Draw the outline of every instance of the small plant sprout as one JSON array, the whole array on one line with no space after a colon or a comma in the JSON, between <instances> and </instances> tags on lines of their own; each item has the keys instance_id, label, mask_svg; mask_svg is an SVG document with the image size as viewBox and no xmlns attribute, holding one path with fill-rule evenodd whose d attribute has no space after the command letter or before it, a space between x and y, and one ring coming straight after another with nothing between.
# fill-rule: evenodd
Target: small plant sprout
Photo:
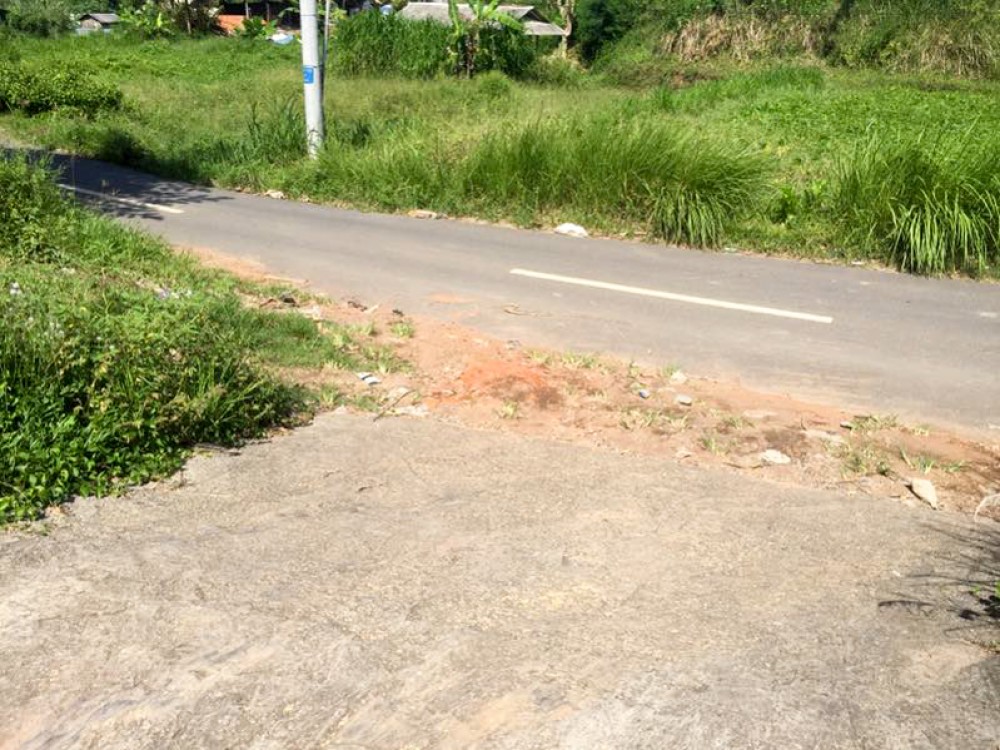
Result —
<instances>
[{"instance_id":1,"label":"small plant sprout","mask_svg":"<svg viewBox=\"0 0 1000 750\"><path fill-rule=\"evenodd\" d=\"M395 338L405 339L412 338L415 334L415 329L412 322L405 320L391 323L390 330L392 334Z\"/></svg>"},{"instance_id":2,"label":"small plant sprout","mask_svg":"<svg viewBox=\"0 0 1000 750\"><path fill-rule=\"evenodd\" d=\"M496 412L499 418L505 420L516 420L521 417L520 410L520 404L517 402L512 400L508 400L503 402Z\"/></svg>"},{"instance_id":3,"label":"small plant sprout","mask_svg":"<svg viewBox=\"0 0 1000 750\"><path fill-rule=\"evenodd\" d=\"M565 365L572 369L596 369L601 365L599 357L595 354L591 353L581 353L569 352L563 355L562 360Z\"/></svg>"},{"instance_id":4,"label":"small plant sprout","mask_svg":"<svg viewBox=\"0 0 1000 750\"><path fill-rule=\"evenodd\" d=\"M549 366L553 360L553 355L549 352L541 350L533 350L527 350L527 356L532 363L542 366Z\"/></svg>"}]
</instances>

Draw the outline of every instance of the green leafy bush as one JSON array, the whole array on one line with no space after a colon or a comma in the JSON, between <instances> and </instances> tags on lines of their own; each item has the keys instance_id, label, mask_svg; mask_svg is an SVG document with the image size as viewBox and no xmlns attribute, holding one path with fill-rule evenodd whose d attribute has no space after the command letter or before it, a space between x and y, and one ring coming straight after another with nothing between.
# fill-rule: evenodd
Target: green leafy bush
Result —
<instances>
[{"instance_id":1,"label":"green leafy bush","mask_svg":"<svg viewBox=\"0 0 1000 750\"><path fill-rule=\"evenodd\" d=\"M233 444L292 419L303 406L301 392L278 381L259 364L257 352L294 335L311 346L323 345L322 336L309 320L304 331L287 329L302 322L295 317L246 309L232 291L152 239L85 212L64 201L44 171L18 160L0 162L0 300L0 522L30 517L73 494L103 493L177 469L190 447L201 442Z\"/></svg>"},{"instance_id":2,"label":"green leafy bush","mask_svg":"<svg viewBox=\"0 0 1000 750\"><path fill-rule=\"evenodd\" d=\"M90 116L100 111L117 109L122 105L123 97L121 90L116 86L93 76L68 63L51 63L42 68L33 68L23 63L0 61L0 110L19 111L32 115L63 107L72 107Z\"/></svg>"}]
</instances>

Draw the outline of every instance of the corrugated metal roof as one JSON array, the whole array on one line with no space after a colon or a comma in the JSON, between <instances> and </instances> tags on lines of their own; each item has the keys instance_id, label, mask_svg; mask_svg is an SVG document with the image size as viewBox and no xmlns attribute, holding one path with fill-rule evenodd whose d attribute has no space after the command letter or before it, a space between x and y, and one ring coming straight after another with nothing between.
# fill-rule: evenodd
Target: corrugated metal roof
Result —
<instances>
[{"instance_id":1,"label":"corrugated metal roof","mask_svg":"<svg viewBox=\"0 0 1000 750\"><path fill-rule=\"evenodd\" d=\"M535 8L531 6L515 5L499 5L498 10L523 22L526 35L536 36L563 36L567 33L557 25L546 22L539 16ZM450 24L449 8L448 3L440 2L411 2L400 11L401 16L409 20L432 20L446 25ZM465 19L472 19L473 11L467 4L459 5L459 13Z\"/></svg>"},{"instance_id":2,"label":"corrugated metal roof","mask_svg":"<svg viewBox=\"0 0 1000 750\"><path fill-rule=\"evenodd\" d=\"M81 20L92 19L103 25L109 25L117 23L121 20L118 15L114 13L88 13L81 16Z\"/></svg>"},{"instance_id":3,"label":"corrugated metal roof","mask_svg":"<svg viewBox=\"0 0 1000 750\"><path fill-rule=\"evenodd\" d=\"M524 21L525 34L533 36L568 36L567 32L559 26L548 22L540 21Z\"/></svg>"}]
</instances>

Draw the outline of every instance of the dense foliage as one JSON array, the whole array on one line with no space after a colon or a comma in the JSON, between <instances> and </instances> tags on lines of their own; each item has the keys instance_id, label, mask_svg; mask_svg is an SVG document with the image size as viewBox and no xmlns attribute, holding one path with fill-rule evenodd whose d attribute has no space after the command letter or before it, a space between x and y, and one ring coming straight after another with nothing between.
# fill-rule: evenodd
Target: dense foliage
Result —
<instances>
[{"instance_id":1,"label":"dense foliage","mask_svg":"<svg viewBox=\"0 0 1000 750\"><path fill-rule=\"evenodd\" d=\"M74 494L103 493L175 470L195 443L234 444L294 419L303 407L303 393L270 375L264 364L355 364L345 350L351 339L341 331L337 342L323 334L312 321L297 315L268 312L243 306L232 279L199 269L192 259L176 255L156 240L80 209L63 198L47 172L22 160L0 160L0 373L0 522L31 517Z\"/></svg>"},{"instance_id":2,"label":"dense foliage","mask_svg":"<svg viewBox=\"0 0 1000 750\"><path fill-rule=\"evenodd\" d=\"M70 107L90 117L102 110L117 110L122 105L122 93L120 89L83 71L77 66L67 62L48 65L43 68L35 67L28 64L0 60L0 110L20 111L32 115L53 110L60 107Z\"/></svg>"},{"instance_id":3,"label":"dense foliage","mask_svg":"<svg viewBox=\"0 0 1000 750\"><path fill-rule=\"evenodd\" d=\"M331 71L335 74L358 76L384 76L414 78L427 78L454 73L455 64L449 53L452 32L448 26L430 20L413 21L397 16L370 12L354 15L337 23L331 54ZM536 59L534 44L521 33L505 28L485 28L481 30L476 59L477 72L496 70L513 77L522 77L530 71Z\"/></svg>"}]
</instances>

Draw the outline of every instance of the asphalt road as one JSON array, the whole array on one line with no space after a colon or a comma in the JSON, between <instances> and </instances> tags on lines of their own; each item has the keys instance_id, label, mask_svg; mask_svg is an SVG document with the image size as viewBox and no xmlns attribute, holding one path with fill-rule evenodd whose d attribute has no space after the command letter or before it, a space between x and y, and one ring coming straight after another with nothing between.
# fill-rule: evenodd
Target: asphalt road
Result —
<instances>
[{"instance_id":1,"label":"asphalt road","mask_svg":"<svg viewBox=\"0 0 1000 750\"><path fill-rule=\"evenodd\" d=\"M926 279L873 270L606 240L585 240L457 221L437 221L364 213L193 186L94 161L60 157L64 183L84 200L96 200L94 192L118 196L101 204L118 216L135 220L175 244L204 247L263 263L278 273L308 280L316 290L399 307L407 312L460 320L495 335L537 345L601 351L656 364L673 364L699 375L736 378L754 388L984 432L1000 422L1000 286L963 280Z\"/></svg>"}]
</instances>

